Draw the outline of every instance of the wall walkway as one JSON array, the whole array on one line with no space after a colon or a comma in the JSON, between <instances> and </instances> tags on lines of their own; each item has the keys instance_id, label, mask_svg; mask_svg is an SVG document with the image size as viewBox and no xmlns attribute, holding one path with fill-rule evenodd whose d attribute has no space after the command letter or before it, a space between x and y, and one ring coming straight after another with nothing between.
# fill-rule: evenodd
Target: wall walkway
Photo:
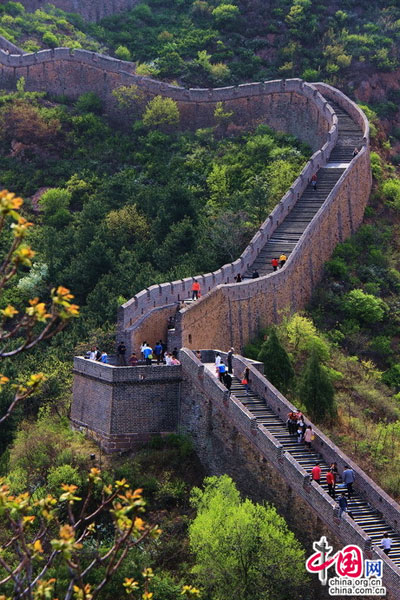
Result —
<instances>
[{"instance_id":1,"label":"wall walkway","mask_svg":"<svg viewBox=\"0 0 400 600\"><path fill-rule=\"evenodd\" d=\"M209 472L217 474L227 472L242 484L250 494L261 499L273 501L295 528L305 527L310 535L309 517L305 509L298 515L300 498L317 515L341 544L358 544L369 558L384 560L384 583L395 599L399 598L400 579L400 506L367 476L365 472L328 439L318 428L314 427L313 454L328 465L336 460L340 474L347 464L356 472L355 499L351 507L354 519L348 515L338 516L338 505L328 494L325 487L310 480L310 470L305 451L296 443L286 443L289 437L283 424L293 407L263 375L255 363L237 355L233 357L233 373L240 378L246 366L250 368L250 396L245 396L241 384L236 380L231 395L204 363L214 362L215 351L202 351L202 363L189 349L181 349L180 356L184 384L181 396L180 425L193 437L198 454ZM385 531L389 531L394 540L392 556L386 556L378 546ZM249 472L259 475L250 481L242 479L250 477ZM245 448L253 448L251 453Z\"/></svg>"}]
</instances>

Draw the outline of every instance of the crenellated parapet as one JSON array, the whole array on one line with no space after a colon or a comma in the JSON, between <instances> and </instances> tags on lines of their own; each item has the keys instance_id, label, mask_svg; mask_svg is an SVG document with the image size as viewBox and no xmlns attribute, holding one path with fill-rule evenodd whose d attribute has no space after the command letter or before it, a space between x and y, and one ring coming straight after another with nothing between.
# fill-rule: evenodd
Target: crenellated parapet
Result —
<instances>
[{"instance_id":1,"label":"crenellated parapet","mask_svg":"<svg viewBox=\"0 0 400 600\"><path fill-rule=\"evenodd\" d=\"M227 347L233 343L239 348L255 334L260 327L277 321L280 309L297 310L303 308L322 272L323 263L329 258L336 244L350 235L361 223L371 184L369 153L369 131L367 119L359 107L338 90L322 83L309 84L299 79L269 81L212 89L187 89L137 75L133 63L87 51L58 48L29 54L16 55L0 51L0 86L7 89L15 89L18 79L24 76L26 89L30 91L45 91L54 96L63 95L75 99L85 92L93 91L101 98L104 108L112 118L126 122L129 117L129 108L122 113L112 92L123 86L136 86L142 93L144 102L158 95L175 99L179 109L181 130L215 126L214 112L218 102L223 102L226 110L233 112L232 121L235 126L248 128L264 123L277 130L289 133L312 146L313 155L295 182L256 233L247 247L236 260L211 273L199 274L181 280L154 285L142 291L120 307L118 314L118 333L125 338L129 349L134 348L144 339L166 338L168 318L175 314L179 302L189 297L194 277L200 282L203 298L198 303L180 311L176 320L176 328L170 337L174 346L199 347ZM247 272L264 247L295 206L309 184L312 174L326 165L338 139L338 120L330 101L344 110L359 127L361 149L332 190L321 209L309 225L292 253L284 270L261 278L256 281L247 280L240 284L233 284L236 274Z\"/></svg>"}]
</instances>

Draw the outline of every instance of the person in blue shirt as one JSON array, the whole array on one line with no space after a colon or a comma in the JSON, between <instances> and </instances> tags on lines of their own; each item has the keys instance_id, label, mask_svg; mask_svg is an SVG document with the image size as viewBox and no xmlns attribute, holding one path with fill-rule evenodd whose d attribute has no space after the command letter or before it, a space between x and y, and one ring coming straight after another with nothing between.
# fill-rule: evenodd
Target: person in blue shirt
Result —
<instances>
[{"instance_id":1,"label":"person in blue shirt","mask_svg":"<svg viewBox=\"0 0 400 600\"><path fill-rule=\"evenodd\" d=\"M146 365L151 365L152 363L152 348L149 346L145 346L147 347L144 347L142 352L146 361Z\"/></svg>"},{"instance_id":2,"label":"person in blue shirt","mask_svg":"<svg viewBox=\"0 0 400 600\"><path fill-rule=\"evenodd\" d=\"M161 341L158 341L155 346L154 349L154 353L155 357L157 360L157 364L159 364L162 358L163 349Z\"/></svg>"},{"instance_id":3,"label":"person in blue shirt","mask_svg":"<svg viewBox=\"0 0 400 600\"><path fill-rule=\"evenodd\" d=\"M218 367L219 375L219 380L223 383L226 370L226 367L223 361L221 361Z\"/></svg>"},{"instance_id":4,"label":"person in blue shirt","mask_svg":"<svg viewBox=\"0 0 400 600\"><path fill-rule=\"evenodd\" d=\"M354 471L350 467L346 465L344 469L342 477L343 481L346 486L348 494L349 501L353 493L353 484L355 480L355 475Z\"/></svg>"}]
</instances>

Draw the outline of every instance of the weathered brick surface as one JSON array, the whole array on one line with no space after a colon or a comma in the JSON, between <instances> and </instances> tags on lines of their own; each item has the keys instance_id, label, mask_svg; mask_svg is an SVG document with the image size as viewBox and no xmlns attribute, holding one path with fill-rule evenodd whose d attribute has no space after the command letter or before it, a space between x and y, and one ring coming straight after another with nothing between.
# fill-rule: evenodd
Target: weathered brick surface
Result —
<instances>
[{"instance_id":1,"label":"weathered brick surface","mask_svg":"<svg viewBox=\"0 0 400 600\"><path fill-rule=\"evenodd\" d=\"M71 409L71 421L75 427L83 428L96 438L107 451L127 449L147 440L155 433L159 434L176 431L177 427L181 376L181 368L177 366L168 367L164 365L160 366L118 367L95 362L76 357L74 361L74 382L73 401Z\"/></svg>"}]
</instances>

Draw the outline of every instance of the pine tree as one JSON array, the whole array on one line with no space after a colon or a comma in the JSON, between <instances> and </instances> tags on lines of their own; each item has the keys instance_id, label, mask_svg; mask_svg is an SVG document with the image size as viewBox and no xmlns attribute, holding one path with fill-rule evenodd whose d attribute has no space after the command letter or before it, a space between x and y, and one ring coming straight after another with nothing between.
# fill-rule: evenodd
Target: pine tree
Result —
<instances>
[{"instance_id":1,"label":"pine tree","mask_svg":"<svg viewBox=\"0 0 400 600\"><path fill-rule=\"evenodd\" d=\"M311 418L321 421L336 414L336 409L334 399L334 387L328 375L321 365L317 352L313 351L306 364L299 390L299 396Z\"/></svg>"},{"instance_id":2,"label":"pine tree","mask_svg":"<svg viewBox=\"0 0 400 600\"><path fill-rule=\"evenodd\" d=\"M264 363L264 371L267 378L281 393L285 394L289 388L295 375L294 371L287 353L279 340L275 330L273 329L268 338L262 345L261 349L258 355L258 359Z\"/></svg>"}]
</instances>

